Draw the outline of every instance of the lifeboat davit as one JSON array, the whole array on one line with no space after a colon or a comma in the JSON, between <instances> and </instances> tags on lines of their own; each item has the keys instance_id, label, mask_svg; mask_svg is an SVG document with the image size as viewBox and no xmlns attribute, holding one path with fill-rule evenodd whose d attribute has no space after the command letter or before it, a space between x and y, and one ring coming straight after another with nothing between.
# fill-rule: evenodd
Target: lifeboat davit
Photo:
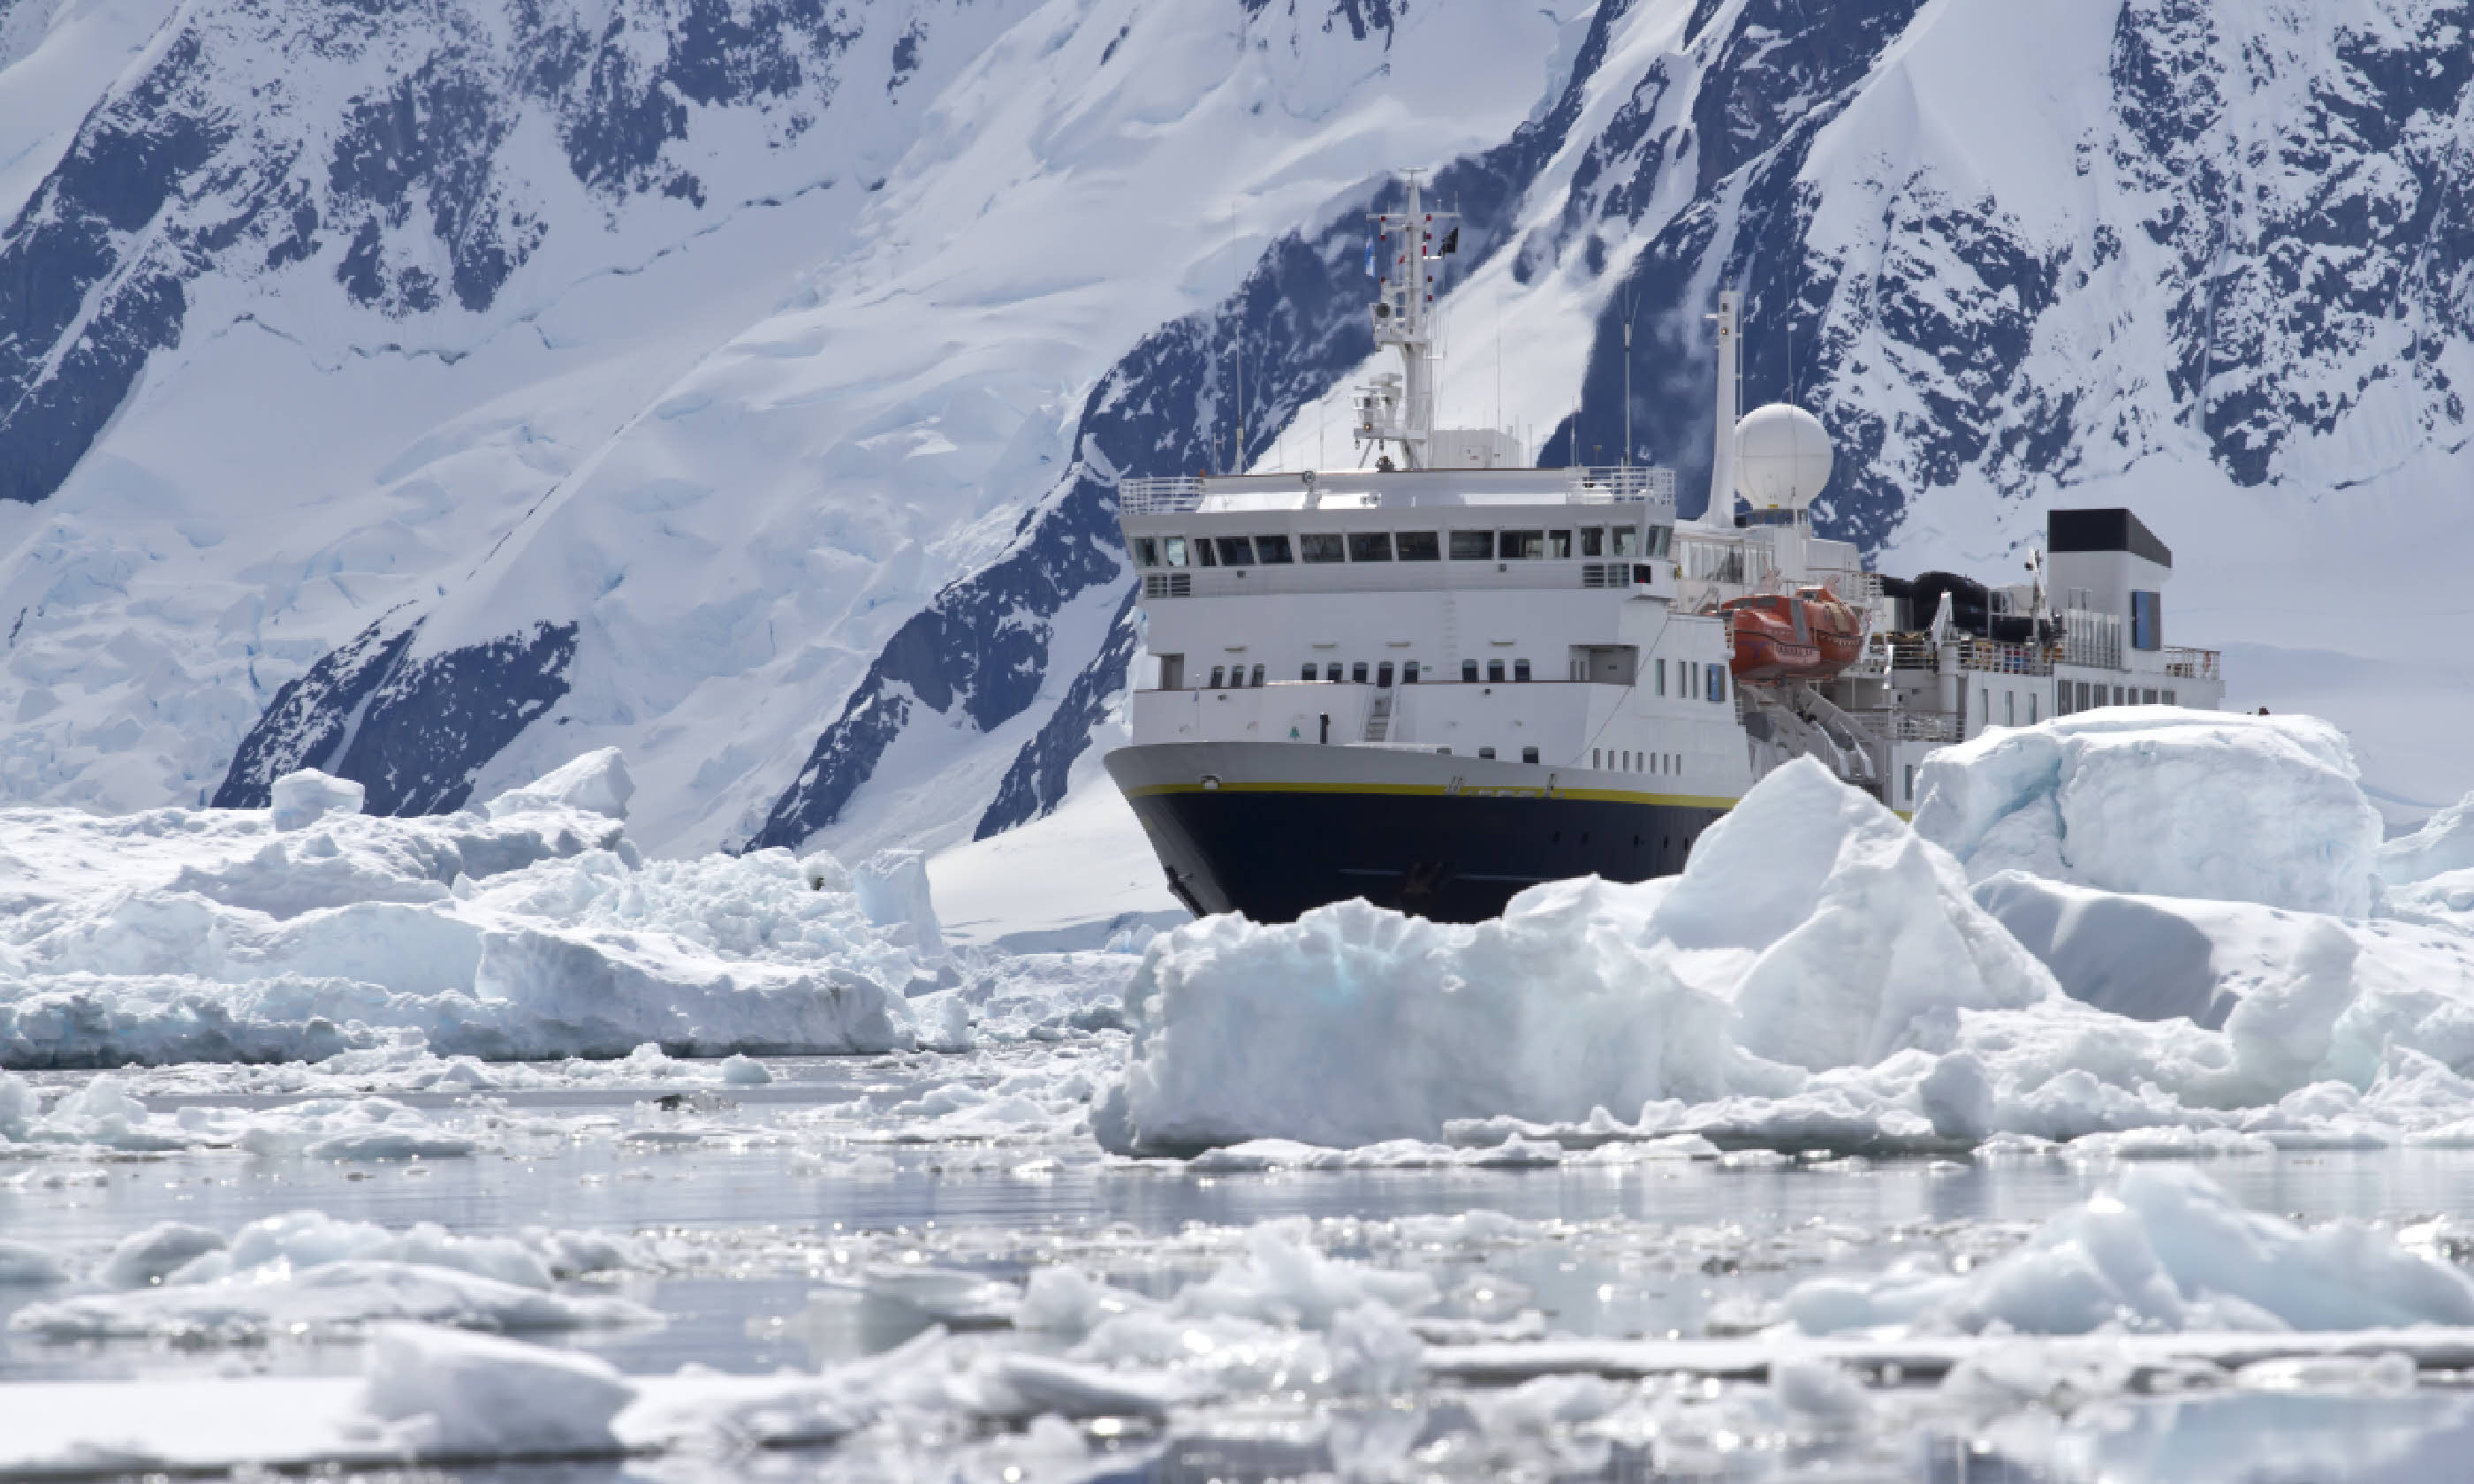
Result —
<instances>
[{"instance_id":1,"label":"lifeboat davit","mask_svg":"<svg viewBox=\"0 0 2474 1484\"><path fill-rule=\"evenodd\" d=\"M1730 670L1739 680L1760 684L1785 680L1816 681L1829 679L1855 662L1862 651L1862 623L1856 611L1825 587L1807 586L1793 594L1766 593L1732 599L1719 606L1730 616L1734 647Z\"/></svg>"}]
</instances>

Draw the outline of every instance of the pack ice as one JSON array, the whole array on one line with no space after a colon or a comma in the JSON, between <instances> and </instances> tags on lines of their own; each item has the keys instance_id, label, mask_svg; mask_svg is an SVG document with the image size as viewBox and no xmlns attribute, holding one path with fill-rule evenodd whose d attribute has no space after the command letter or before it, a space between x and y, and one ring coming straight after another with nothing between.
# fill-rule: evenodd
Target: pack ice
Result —
<instances>
[{"instance_id":1,"label":"pack ice","mask_svg":"<svg viewBox=\"0 0 2474 1484\"><path fill-rule=\"evenodd\" d=\"M1681 876L1631 886L1588 879L1534 887L1489 923L1443 925L1350 901L1274 926L1224 916L1154 941L1126 994L1132 1040L1125 1071L1094 1117L1102 1140L1120 1152L1180 1152L1265 1137L1346 1147L1404 1138L1485 1146L1515 1138L1578 1145L1696 1135L1723 1143L1897 1151L2086 1138L2150 1153L2474 1141L2474 829L2463 805L2385 847L2342 734L2314 719L2124 707L1987 735L1937 754L1922 771L1914 826L1806 760L1775 772L1702 837Z\"/></svg>"},{"instance_id":2,"label":"pack ice","mask_svg":"<svg viewBox=\"0 0 2474 1484\"><path fill-rule=\"evenodd\" d=\"M821 852L799 859L781 850L679 860L645 859L625 836L628 771L615 749L587 754L474 810L421 819L363 816L360 785L307 771L281 779L267 810L164 809L115 818L37 805L0 809L0 1065L24 1068L195 1061L312 1059L377 1047L498 1059L621 1055L649 1041L677 1053L885 1051L956 1037L968 1016L946 995L914 1004L907 995L951 979L914 859L849 869Z\"/></svg>"}]
</instances>

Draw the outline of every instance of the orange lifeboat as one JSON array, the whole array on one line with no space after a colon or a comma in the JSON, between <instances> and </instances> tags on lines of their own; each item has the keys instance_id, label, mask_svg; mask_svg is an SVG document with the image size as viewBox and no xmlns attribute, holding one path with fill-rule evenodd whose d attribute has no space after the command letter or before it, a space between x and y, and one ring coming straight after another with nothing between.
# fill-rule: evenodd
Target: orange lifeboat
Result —
<instances>
[{"instance_id":1,"label":"orange lifeboat","mask_svg":"<svg viewBox=\"0 0 2474 1484\"><path fill-rule=\"evenodd\" d=\"M1833 676L1857 660L1861 656L1864 637L1862 618L1856 609L1842 601L1828 587L1816 586L1799 589L1798 598L1804 604L1807 626L1819 652L1826 675Z\"/></svg>"},{"instance_id":2,"label":"orange lifeboat","mask_svg":"<svg viewBox=\"0 0 2474 1484\"><path fill-rule=\"evenodd\" d=\"M1853 663L1861 653L1862 626L1858 614L1825 587L1809 586L1792 595L1774 593L1755 594L1723 602L1719 609L1730 615L1734 641L1733 674L1739 680L1760 684L1784 680L1824 681Z\"/></svg>"}]
</instances>

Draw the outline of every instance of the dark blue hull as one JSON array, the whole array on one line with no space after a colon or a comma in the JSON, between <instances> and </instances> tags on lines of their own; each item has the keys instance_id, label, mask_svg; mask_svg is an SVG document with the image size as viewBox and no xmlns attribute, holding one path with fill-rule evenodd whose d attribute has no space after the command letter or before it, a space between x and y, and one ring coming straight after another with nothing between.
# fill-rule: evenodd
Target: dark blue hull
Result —
<instances>
[{"instance_id":1,"label":"dark blue hull","mask_svg":"<svg viewBox=\"0 0 2474 1484\"><path fill-rule=\"evenodd\" d=\"M1365 791L1337 786L1297 788L1258 784L1208 789L1189 786L1128 789L1128 798L1181 900L1198 914L1236 911L1256 922L1287 922L1315 907L1355 898L1440 922L1475 922L1498 916L1512 896L1537 883L1594 874L1613 881L1639 881L1679 872L1700 832L1727 812L1721 806L1531 793L1520 797L1448 795L1426 789Z\"/></svg>"}]
</instances>

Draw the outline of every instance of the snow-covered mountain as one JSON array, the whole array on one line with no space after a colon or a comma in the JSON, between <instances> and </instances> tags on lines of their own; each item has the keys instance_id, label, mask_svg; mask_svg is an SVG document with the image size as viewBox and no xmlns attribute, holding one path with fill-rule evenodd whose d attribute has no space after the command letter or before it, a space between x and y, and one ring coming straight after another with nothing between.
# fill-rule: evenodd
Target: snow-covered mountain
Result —
<instances>
[{"instance_id":1,"label":"snow-covered mountain","mask_svg":"<svg viewBox=\"0 0 2474 1484\"><path fill-rule=\"evenodd\" d=\"M2469 7L2323 0L2245 9L2167 0L2037 9L2001 0L1606 0L1512 8L1467 0L563 0L509 6L18 0L0 22L0 786L21 800L259 802L275 775L312 762L366 783L373 811L437 811L614 742L636 766L636 833L655 848L956 841L1033 819L1089 775L1136 643L1110 498L1116 477L1225 465L1244 395L1248 463L1345 459L1346 389L1368 362L1362 223L1396 166L1424 166L1467 222L1445 302L1444 421L1522 428L1549 462L1634 455L1678 466L1693 510L1709 465L1707 306L1722 284L1746 292L1747 394L1814 407L1843 446L1824 522L1898 564L2009 562L2049 504L2134 502L2182 556L2174 637L2450 658L2438 610L2462 549L2467 360L2474 321Z\"/></svg>"}]
</instances>

